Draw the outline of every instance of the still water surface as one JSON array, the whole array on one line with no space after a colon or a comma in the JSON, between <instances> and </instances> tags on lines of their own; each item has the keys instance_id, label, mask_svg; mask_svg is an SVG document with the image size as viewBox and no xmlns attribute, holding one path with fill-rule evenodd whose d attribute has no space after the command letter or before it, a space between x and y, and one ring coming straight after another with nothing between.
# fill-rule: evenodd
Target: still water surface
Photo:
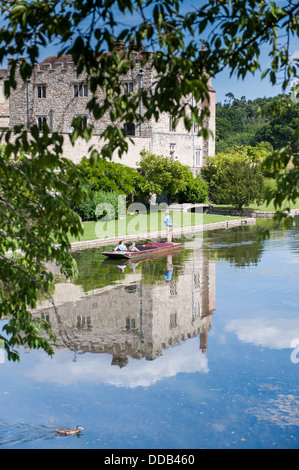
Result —
<instances>
[{"instance_id":1,"label":"still water surface","mask_svg":"<svg viewBox=\"0 0 299 470\"><path fill-rule=\"evenodd\" d=\"M202 246L195 240L184 239L184 249L179 254L123 267L106 263L100 253L104 248L83 250L74 254L79 268L79 277L70 284L58 277L54 295L58 312L44 301L35 314L49 319L57 336L57 350L52 359L42 352L21 349L21 363L10 363L1 355L0 372L0 448L198 449L203 448L299 448L299 219L295 227L286 231L272 227L272 222L262 222L271 226L271 239L259 242L257 226L205 232ZM85 427L81 437L57 437L55 427L74 427L78 425Z\"/></svg>"}]
</instances>

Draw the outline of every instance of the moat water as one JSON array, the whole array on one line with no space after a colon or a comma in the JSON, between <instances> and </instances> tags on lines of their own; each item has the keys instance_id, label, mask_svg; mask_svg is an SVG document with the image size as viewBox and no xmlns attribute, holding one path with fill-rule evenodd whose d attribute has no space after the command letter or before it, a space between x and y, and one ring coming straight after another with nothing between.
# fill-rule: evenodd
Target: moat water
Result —
<instances>
[{"instance_id":1,"label":"moat water","mask_svg":"<svg viewBox=\"0 0 299 470\"><path fill-rule=\"evenodd\" d=\"M4 354L0 354L0 448L150 449L299 448L299 218L294 226L287 230L276 228L271 221L264 221L254 226L204 232L202 241L200 237L182 239L184 249L175 255L124 266L107 263L101 254L107 247L74 252L80 274L74 281L68 282L58 276L54 294L57 310L44 300L34 314L49 319L57 337L57 346L53 359L40 351L20 350L21 363L9 363ZM79 425L84 428L81 436L59 437L54 430L58 427L74 427ZM270 239L259 239L259 226L270 229Z\"/></svg>"}]
</instances>

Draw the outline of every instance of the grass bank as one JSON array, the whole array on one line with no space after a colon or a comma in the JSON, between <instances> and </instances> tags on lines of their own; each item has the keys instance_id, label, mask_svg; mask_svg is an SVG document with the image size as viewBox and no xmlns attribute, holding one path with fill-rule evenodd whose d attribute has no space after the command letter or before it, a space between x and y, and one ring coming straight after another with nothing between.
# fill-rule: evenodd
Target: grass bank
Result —
<instances>
[{"instance_id":1,"label":"grass bank","mask_svg":"<svg viewBox=\"0 0 299 470\"><path fill-rule=\"evenodd\" d=\"M248 206L242 208L245 210L251 210L265 212L274 212L278 209L274 205L273 201L270 201L269 204L263 202L259 206L256 201L252 203ZM291 210L299 208L299 198L294 202L294 203L285 199L282 204L282 209L289 207ZM273 178L265 178L265 189L276 189L276 180ZM229 209L227 210L235 209L234 207L228 204L222 205L213 204L214 208L225 209Z\"/></svg>"},{"instance_id":2,"label":"grass bank","mask_svg":"<svg viewBox=\"0 0 299 470\"><path fill-rule=\"evenodd\" d=\"M272 202L271 200L269 204L263 203L259 205L257 203L253 203L248 206L244 207L243 206L243 210L252 210L266 212L274 212L277 210L275 209L273 201ZM299 197L294 203L290 201L285 200L282 205L282 208L288 207L291 209L290 210L299 208ZM235 209L233 206L229 205L219 205L213 204L214 209L215 208L224 209Z\"/></svg>"},{"instance_id":3,"label":"grass bank","mask_svg":"<svg viewBox=\"0 0 299 470\"><path fill-rule=\"evenodd\" d=\"M80 241L84 241L107 238L145 233L155 232L159 230L165 230L165 226L163 221L165 214L162 210L159 212L153 212L145 214L128 215L119 220L112 220L105 222L87 222L83 223L84 234L78 238L71 236L69 237L71 242ZM208 214L192 213L188 212L170 211L173 220L173 224L175 228L194 226L219 222L236 219L240 217L236 217Z\"/></svg>"}]
</instances>

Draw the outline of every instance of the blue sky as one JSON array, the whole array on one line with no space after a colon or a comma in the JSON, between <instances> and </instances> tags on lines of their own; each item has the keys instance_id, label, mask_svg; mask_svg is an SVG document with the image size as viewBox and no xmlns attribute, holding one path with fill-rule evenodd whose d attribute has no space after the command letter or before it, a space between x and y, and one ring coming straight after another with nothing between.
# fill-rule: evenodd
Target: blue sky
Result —
<instances>
[{"instance_id":1,"label":"blue sky","mask_svg":"<svg viewBox=\"0 0 299 470\"><path fill-rule=\"evenodd\" d=\"M235 76L230 76L229 70L225 70L213 79L213 86L216 91L216 101L224 102L226 93L232 92L236 98L240 99L242 96L246 96L247 100L251 99L275 96L282 92L281 83L274 86L269 82L269 79L267 75L262 81L261 76L262 72L269 67L271 62L269 54L270 50L270 46L263 46L261 49L260 59L261 71L257 72L253 75L248 73L247 77L243 80L239 79ZM292 55L292 59L299 58L299 38L291 38L289 49ZM203 0L183 0L183 7L185 12L200 6L203 2ZM276 4L282 7L287 4L287 0L275 0ZM286 38L282 38L278 40L284 42ZM269 3L270 3L270 0L265 0Z\"/></svg>"},{"instance_id":2,"label":"blue sky","mask_svg":"<svg viewBox=\"0 0 299 470\"><path fill-rule=\"evenodd\" d=\"M221 101L223 103L225 99L225 95L229 92L233 93L236 98L240 99L242 95L246 96L247 100L253 100L257 98L270 97L275 96L282 92L281 83L277 83L274 87L269 81L268 75L262 81L261 76L261 72L256 72L255 75L249 74L247 76L244 80L239 79L235 76L230 77L229 71L222 71L213 81L213 86L216 91L216 100L217 102ZM264 46L261 56L261 66L262 70L266 69L270 64L270 60L267 48ZM293 58L299 58L299 38L293 42L292 47Z\"/></svg>"}]
</instances>

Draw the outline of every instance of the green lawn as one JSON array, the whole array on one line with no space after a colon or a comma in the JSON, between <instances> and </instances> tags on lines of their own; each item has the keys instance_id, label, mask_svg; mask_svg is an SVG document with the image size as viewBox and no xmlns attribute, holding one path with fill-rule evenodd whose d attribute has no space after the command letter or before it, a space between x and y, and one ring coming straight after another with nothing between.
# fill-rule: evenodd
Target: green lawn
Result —
<instances>
[{"instance_id":1,"label":"green lawn","mask_svg":"<svg viewBox=\"0 0 299 470\"><path fill-rule=\"evenodd\" d=\"M165 226L163 220L164 216L164 212L151 212L153 213L145 214L129 215L122 219L118 220L113 220L106 222L85 222L83 225L84 233L81 237L77 238L70 236L70 242L81 240L87 241L89 240L109 238L119 236L124 236L134 234L155 232L159 230L165 231ZM173 219L174 228L200 225L219 222L229 220L236 219L239 217L232 217L219 215L190 213L185 213L177 211L169 211Z\"/></svg>"},{"instance_id":2,"label":"green lawn","mask_svg":"<svg viewBox=\"0 0 299 470\"><path fill-rule=\"evenodd\" d=\"M84 233L81 237L77 238L70 235L70 241L84 241L117 237L137 234L144 233L148 234L160 230L164 233L165 227L163 220L165 213L162 211L145 214L129 215L119 220L113 220L106 222L85 222L83 225ZM189 212L169 211L173 219L174 228L193 226L220 222L239 218L220 215L192 213ZM259 206L253 203L247 209L261 211L266 211L275 212L274 204L271 201L269 205L263 204ZM290 209L299 208L299 198L296 203L286 204ZM234 207L227 205L214 205L215 208L230 209Z\"/></svg>"},{"instance_id":3,"label":"green lawn","mask_svg":"<svg viewBox=\"0 0 299 470\"><path fill-rule=\"evenodd\" d=\"M275 212L276 210L272 201L267 205L265 202L260 205L255 204L257 203L253 203L249 206L243 208L246 209L260 211ZM288 207L291 209L295 209L299 208L299 198L298 198L295 203L290 202L286 200L284 202L282 206L282 208ZM231 209L233 209L233 206L227 205L216 205L215 203L214 208Z\"/></svg>"}]
</instances>

